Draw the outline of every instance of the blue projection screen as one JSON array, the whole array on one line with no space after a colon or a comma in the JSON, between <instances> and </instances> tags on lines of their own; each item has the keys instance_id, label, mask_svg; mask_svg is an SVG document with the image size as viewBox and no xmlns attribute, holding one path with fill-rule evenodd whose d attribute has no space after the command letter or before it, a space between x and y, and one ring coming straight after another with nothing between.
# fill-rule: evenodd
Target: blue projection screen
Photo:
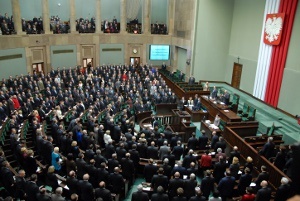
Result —
<instances>
[{"instance_id":1,"label":"blue projection screen","mask_svg":"<svg viewBox=\"0 0 300 201\"><path fill-rule=\"evenodd\" d=\"M149 57L151 57L148 59L153 60L169 60L170 50L170 46L168 45L150 45L150 53Z\"/></svg>"}]
</instances>

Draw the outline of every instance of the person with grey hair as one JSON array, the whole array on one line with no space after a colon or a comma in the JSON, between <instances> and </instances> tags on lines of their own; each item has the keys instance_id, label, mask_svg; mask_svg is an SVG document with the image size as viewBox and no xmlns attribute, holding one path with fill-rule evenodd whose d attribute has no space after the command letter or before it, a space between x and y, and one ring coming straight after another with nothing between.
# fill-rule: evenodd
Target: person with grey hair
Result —
<instances>
[{"instance_id":1,"label":"person with grey hair","mask_svg":"<svg viewBox=\"0 0 300 201\"><path fill-rule=\"evenodd\" d=\"M160 147L158 152L159 154L159 159L162 160L163 160L164 155L168 154L168 153L170 149L169 145L168 147L168 143L169 142L165 141L163 142L163 146Z\"/></svg>"},{"instance_id":2,"label":"person with grey hair","mask_svg":"<svg viewBox=\"0 0 300 201\"><path fill-rule=\"evenodd\" d=\"M277 188L276 195L274 201L277 201L286 200L291 197L291 188L289 184L289 180L285 177L282 177L281 181L281 185Z\"/></svg>"},{"instance_id":3,"label":"person with grey hair","mask_svg":"<svg viewBox=\"0 0 300 201\"><path fill-rule=\"evenodd\" d=\"M165 193L164 192L164 188L162 186L158 186L157 188L157 192L156 190L157 193L153 193L151 197L151 201L169 201L169 198L167 194Z\"/></svg>"},{"instance_id":4,"label":"person with grey hair","mask_svg":"<svg viewBox=\"0 0 300 201\"><path fill-rule=\"evenodd\" d=\"M189 201L206 201L207 200L203 195L202 197L202 192L200 188L199 187L195 187L194 192L195 190L195 195L190 198Z\"/></svg>"},{"instance_id":5,"label":"person with grey hair","mask_svg":"<svg viewBox=\"0 0 300 201\"><path fill-rule=\"evenodd\" d=\"M273 137L269 137L267 142L263 147L261 151L258 153L266 158L266 159L270 159L270 158L275 156L275 145L273 141Z\"/></svg>"},{"instance_id":6,"label":"person with grey hair","mask_svg":"<svg viewBox=\"0 0 300 201\"><path fill-rule=\"evenodd\" d=\"M56 188L55 192L56 193L51 195L51 200L54 201L65 201L65 199L66 198L62 197L63 189L62 187L57 187L59 188Z\"/></svg>"},{"instance_id":7,"label":"person with grey hair","mask_svg":"<svg viewBox=\"0 0 300 201\"><path fill-rule=\"evenodd\" d=\"M164 171L164 176L165 174L168 178L169 180L171 177L172 168L170 164L169 166L169 160L170 159L166 158L163 160L163 164L162 167Z\"/></svg>"},{"instance_id":8,"label":"person with grey hair","mask_svg":"<svg viewBox=\"0 0 300 201\"><path fill-rule=\"evenodd\" d=\"M196 179L196 175L193 173L189 175L190 180L189 178L189 180L185 180L184 189L185 195L187 199L191 198L194 195L195 189L197 186L198 185Z\"/></svg>"},{"instance_id":9,"label":"person with grey hair","mask_svg":"<svg viewBox=\"0 0 300 201\"><path fill-rule=\"evenodd\" d=\"M148 194L144 192L143 191L143 187L140 183L137 187L137 191L132 194L132 196L131 201L148 201L149 199Z\"/></svg>"},{"instance_id":10,"label":"person with grey hair","mask_svg":"<svg viewBox=\"0 0 300 201\"><path fill-rule=\"evenodd\" d=\"M86 200L84 201L93 200L94 198L94 190L92 185L89 181L90 176L88 175L90 174L84 174L83 176L83 180L79 181L78 187L80 190L80 194L81 200Z\"/></svg>"}]
</instances>

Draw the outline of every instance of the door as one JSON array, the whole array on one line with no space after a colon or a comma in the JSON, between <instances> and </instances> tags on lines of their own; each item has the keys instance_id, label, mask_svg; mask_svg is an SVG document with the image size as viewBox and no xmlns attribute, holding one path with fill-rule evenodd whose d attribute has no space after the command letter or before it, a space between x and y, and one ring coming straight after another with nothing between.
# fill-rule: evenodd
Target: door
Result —
<instances>
[{"instance_id":1,"label":"door","mask_svg":"<svg viewBox=\"0 0 300 201\"><path fill-rule=\"evenodd\" d=\"M242 69L243 65L238 63L234 63L233 68L232 79L231 83L232 87L238 88L240 87L240 83L241 79Z\"/></svg>"},{"instance_id":2,"label":"door","mask_svg":"<svg viewBox=\"0 0 300 201\"><path fill-rule=\"evenodd\" d=\"M132 65L137 66L140 64L140 57L130 57L130 64L134 64Z\"/></svg>"},{"instance_id":3,"label":"door","mask_svg":"<svg viewBox=\"0 0 300 201\"><path fill-rule=\"evenodd\" d=\"M41 63L33 63L32 66L32 72L36 72L39 73L44 72L44 66L43 62L39 62Z\"/></svg>"},{"instance_id":4,"label":"door","mask_svg":"<svg viewBox=\"0 0 300 201\"><path fill-rule=\"evenodd\" d=\"M89 71L91 66L92 68L93 64L93 58L83 58L82 62L83 60L83 65L84 69L88 68Z\"/></svg>"}]
</instances>

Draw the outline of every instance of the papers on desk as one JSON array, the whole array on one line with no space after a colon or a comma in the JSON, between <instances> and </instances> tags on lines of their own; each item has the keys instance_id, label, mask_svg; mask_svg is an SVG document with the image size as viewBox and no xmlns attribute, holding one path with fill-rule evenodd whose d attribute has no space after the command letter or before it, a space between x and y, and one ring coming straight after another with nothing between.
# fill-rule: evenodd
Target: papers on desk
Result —
<instances>
[{"instance_id":1,"label":"papers on desk","mask_svg":"<svg viewBox=\"0 0 300 201\"><path fill-rule=\"evenodd\" d=\"M256 183L252 182L251 181L250 187L255 187L256 185Z\"/></svg>"},{"instance_id":2,"label":"papers on desk","mask_svg":"<svg viewBox=\"0 0 300 201\"><path fill-rule=\"evenodd\" d=\"M192 155L196 157L199 155L195 153Z\"/></svg>"},{"instance_id":3,"label":"papers on desk","mask_svg":"<svg viewBox=\"0 0 300 201\"><path fill-rule=\"evenodd\" d=\"M207 124L211 124L211 121L210 120L206 120L205 123Z\"/></svg>"},{"instance_id":4,"label":"papers on desk","mask_svg":"<svg viewBox=\"0 0 300 201\"><path fill-rule=\"evenodd\" d=\"M219 127L214 125L215 124L210 124L209 127L216 130L220 128Z\"/></svg>"},{"instance_id":5,"label":"papers on desk","mask_svg":"<svg viewBox=\"0 0 300 201\"><path fill-rule=\"evenodd\" d=\"M184 105L186 107L189 105Z\"/></svg>"},{"instance_id":6,"label":"papers on desk","mask_svg":"<svg viewBox=\"0 0 300 201\"><path fill-rule=\"evenodd\" d=\"M40 166L39 168L38 166L36 171L38 174L41 170Z\"/></svg>"},{"instance_id":7,"label":"papers on desk","mask_svg":"<svg viewBox=\"0 0 300 201\"><path fill-rule=\"evenodd\" d=\"M229 112L229 110L222 110L225 112Z\"/></svg>"},{"instance_id":8,"label":"papers on desk","mask_svg":"<svg viewBox=\"0 0 300 201\"><path fill-rule=\"evenodd\" d=\"M62 186L64 189L69 190L69 187L67 185L62 184L62 181L60 180L59 179L57 180L59 185ZM62 185L61 185L62 184Z\"/></svg>"},{"instance_id":9,"label":"papers on desk","mask_svg":"<svg viewBox=\"0 0 300 201\"><path fill-rule=\"evenodd\" d=\"M150 191L151 189L151 187L143 187L143 191Z\"/></svg>"},{"instance_id":10,"label":"papers on desk","mask_svg":"<svg viewBox=\"0 0 300 201\"><path fill-rule=\"evenodd\" d=\"M224 102L220 102L221 105L225 105L225 103Z\"/></svg>"},{"instance_id":11,"label":"papers on desk","mask_svg":"<svg viewBox=\"0 0 300 201\"><path fill-rule=\"evenodd\" d=\"M242 171L239 170L238 173L240 176L242 173Z\"/></svg>"},{"instance_id":12,"label":"papers on desk","mask_svg":"<svg viewBox=\"0 0 300 201\"><path fill-rule=\"evenodd\" d=\"M183 175L183 179L187 179L189 177L187 175Z\"/></svg>"}]
</instances>

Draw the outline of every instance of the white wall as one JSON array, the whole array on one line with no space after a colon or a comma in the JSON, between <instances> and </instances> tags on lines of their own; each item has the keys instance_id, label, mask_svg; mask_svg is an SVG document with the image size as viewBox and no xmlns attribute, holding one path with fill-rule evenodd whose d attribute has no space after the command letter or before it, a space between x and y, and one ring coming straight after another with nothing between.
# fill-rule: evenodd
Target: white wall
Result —
<instances>
[{"instance_id":1,"label":"white wall","mask_svg":"<svg viewBox=\"0 0 300 201\"><path fill-rule=\"evenodd\" d=\"M227 60L226 67L225 82L231 83L233 63L238 61L238 57L240 58L239 63L243 64L242 76L241 81L240 88L245 91L249 93L253 92L254 83L255 79L259 48L262 28L264 16L262 15L264 14L265 0L235 0L234 7L230 40L229 52Z\"/></svg>"},{"instance_id":2,"label":"white wall","mask_svg":"<svg viewBox=\"0 0 300 201\"><path fill-rule=\"evenodd\" d=\"M198 3L195 44L194 45L193 65L194 73L196 80L202 79L209 80L225 80L226 66L228 55L229 43L231 30L231 26L233 14L234 0L228 0L227 1L221 0L199 0Z\"/></svg>"}]
</instances>

